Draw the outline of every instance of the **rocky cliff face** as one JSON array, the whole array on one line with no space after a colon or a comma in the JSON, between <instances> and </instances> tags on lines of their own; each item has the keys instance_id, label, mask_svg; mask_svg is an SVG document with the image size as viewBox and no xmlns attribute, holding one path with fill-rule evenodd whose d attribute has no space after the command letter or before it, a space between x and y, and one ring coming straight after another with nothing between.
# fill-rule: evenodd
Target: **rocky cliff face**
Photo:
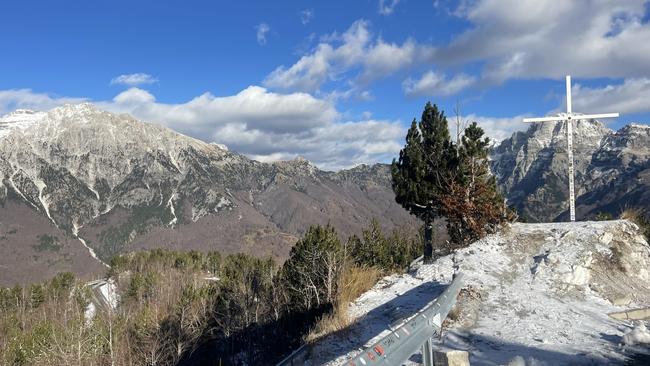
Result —
<instances>
[{"instance_id":1,"label":"rocky cliff face","mask_svg":"<svg viewBox=\"0 0 650 366\"><path fill-rule=\"evenodd\" d=\"M23 282L63 270L91 273L98 269L116 253L158 247L252 253L257 255L284 258L297 237L311 224L333 224L343 236L358 233L374 216L387 228L415 222L413 218L395 203L390 185L390 173L387 166L363 166L337 173L321 171L304 159L270 164L259 163L214 144L205 143L159 126L138 121L127 115L118 115L99 110L89 103L56 108L48 112L17 111L0 119L0 219L0 267L7 270L0 279L0 284ZM43 240L52 245L40 245Z\"/></svg>"},{"instance_id":2,"label":"rocky cliff face","mask_svg":"<svg viewBox=\"0 0 650 366\"><path fill-rule=\"evenodd\" d=\"M648 159L650 152L650 125L631 124L615 132L605 127L601 122L593 120L574 121L574 150L576 203L577 219L591 218L600 211L617 215L623 209L630 207L647 207L650 202L650 175ZM532 124L526 132L518 132L495 147L491 153L492 169L503 192L524 219L539 222L567 219L568 179L565 123Z\"/></svg>"}]
</instances>

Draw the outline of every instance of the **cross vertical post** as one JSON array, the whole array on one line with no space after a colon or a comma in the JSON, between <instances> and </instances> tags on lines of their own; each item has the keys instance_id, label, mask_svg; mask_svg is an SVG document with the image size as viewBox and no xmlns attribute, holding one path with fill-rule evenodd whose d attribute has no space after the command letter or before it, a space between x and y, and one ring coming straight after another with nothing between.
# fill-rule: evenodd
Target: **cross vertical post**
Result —
<instances>
[{"instance_id":1,"label":"cross vertical post","mask_svg":"<svg viewBox=\"0 0 650 366\"><path fill-rule=\"evenodd\" d=\"M568 177L569 185L569 205L570 221L575 222L575 201L573 144L573 119L584 120L602 118L612 118L619 117L618 113L593 114L589 115L574 113L572 110L571 82L571 75L566 75L566 104L567 110L566 114L562 114L552 117L530 118L524 118L522 122L530 122L534 123L543 122L566 122L567 138Z\"/></svg>"},{"instance_id":2,"label":"cross vertical post","mask_svg":"<svg viewBox=\"0 0 650 366\"><path fill-rule=\"evenodd\" d=\"M574 170L573 147L573 133L572 109L571 86L571 76L567 74L566 79L567 115L567 144L568 164L569 196L570 222L575 222L575 201L574 178Z\"/></svg>"}]
</instances>

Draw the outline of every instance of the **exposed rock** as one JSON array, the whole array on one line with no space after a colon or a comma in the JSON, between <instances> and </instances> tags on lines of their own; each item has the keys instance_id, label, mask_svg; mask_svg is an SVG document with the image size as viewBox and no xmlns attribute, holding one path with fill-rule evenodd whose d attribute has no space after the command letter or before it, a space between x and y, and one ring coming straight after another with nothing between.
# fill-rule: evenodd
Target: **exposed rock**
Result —
<instances>
[{"instance_id":1,"label":"exposed rock","mask_svg":"<svg viewBox=\"0 0 650 366\"><path fill-rule=\"evenodd\" d=\"M576 202L577 219L588 219L600 212L609 212L616 217L624 208L635 207L645 208L650 205L650 125L630 124L615 132L607 128L600 122L593 120L576 120L574 124L574 151ZM537 222L553 221L567 218L568 182L566 131L564 123L542 123L533 125L525 132L517 132L494 148L491 153L491 166L502 191L524 219Z\"/></svg>"},{"instance_id":2,"label":"exposed rock","mask_svg":"<svg viewBox=\"0 0 650 366\"><path fill-rule=\"evenodd\" d=\"M101 260L108 262L113 255L128 251L161 247L176 249L220 250L226 253L243 252L284 259L298 236L313 224L332 224L343 237L360 232L374 217L387 229L406 224L414 224L416 220L395 203L390 184L390 171L387 165L363 166L340 172L321 171L305 159L265 164L227 150L216 144L199 141L155 124L141 122L128 115L119 115L99 110L90 103L59 107L46 112L17 111L0 118L0 199L5 208L0 208L0 216L5 214L5 227L17 227L10 242L0 244L0 252L9 254L8 260L0 259L0 266L6 266L9 274L30 260L14 261L19 257L29 257L34 254L29 250L40 233L52 231L83 249L82 240ZM50 271L34 271L26 277L9 275L0 278L0 283L23 282L47 275ZM45 218L27 231L21 223L35 214ZM75 269L76 263L58 265L57 270ZM5 211L10 207L22 207L17 215Z\"/></svg>"}]
</instances>

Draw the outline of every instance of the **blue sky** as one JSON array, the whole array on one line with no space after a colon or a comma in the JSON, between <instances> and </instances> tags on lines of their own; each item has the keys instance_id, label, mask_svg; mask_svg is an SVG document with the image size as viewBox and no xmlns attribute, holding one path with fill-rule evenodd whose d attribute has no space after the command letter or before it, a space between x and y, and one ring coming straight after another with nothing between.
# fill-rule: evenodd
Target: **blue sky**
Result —
<instances>
[{"instance_id":1,"label":"blue sky","mask_svg":"<svg viewBox=\"0 0 650 366\"><path fill-rule=\"evenodd\" d=\"M569 2L534 0L478 0L466 1L364 0L356 1L248 1L226 2L204 1L24 1L0 3L0 114L17 108L48 109L67 102L91 101L103 108L164 125L197 138L220 143L262 161L292 158L301 154L327 170L391 159L403 144L404 129L430 99L452 115L453 105L460 102L462 118L477 120L493 138L500 139L523 127L522 116L543 115L564 108L564 74L574 75L574 110L588 113L620 112L622 117L608 125L615 129L628 122L650 122L650 30L647 0L577 0Z\"/></svg>"}]
</instances>

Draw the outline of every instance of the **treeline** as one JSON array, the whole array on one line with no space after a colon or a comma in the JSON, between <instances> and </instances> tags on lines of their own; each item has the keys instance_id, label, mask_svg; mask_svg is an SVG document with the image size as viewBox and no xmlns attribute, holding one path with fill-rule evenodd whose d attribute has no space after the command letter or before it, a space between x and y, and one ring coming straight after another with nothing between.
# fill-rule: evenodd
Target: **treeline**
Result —
<instances>
[{"instance_id":1,"label":"treeline","mask_svg":"<svg viewBox=\"0 0 650 366\"><path fill-rule=\"evenodd\" d=\"M344 306L343 302L353 299L373 284L377 277L364 275L369 271L378 274L403 270L422 250L420 235L405 230L384 234L374 220L361 236L342 241L331 226L315 226L310 228L292 249L289 259L280 266L270 259L263 259L241 254L223 256L218 253L182 252L159 249L114 257L107 277L118 285L120 300L117 309L100 308L91 319L87 313L87 307L94 295L88 287L69 273L60 274L50 281L40 284L0 289L0 364L15 365L170 365L213 364L217 365L272 364L299 346L311 330ZM318 332L328 331L325 326L318 326Z\"/></svg>"}]
</instances>

